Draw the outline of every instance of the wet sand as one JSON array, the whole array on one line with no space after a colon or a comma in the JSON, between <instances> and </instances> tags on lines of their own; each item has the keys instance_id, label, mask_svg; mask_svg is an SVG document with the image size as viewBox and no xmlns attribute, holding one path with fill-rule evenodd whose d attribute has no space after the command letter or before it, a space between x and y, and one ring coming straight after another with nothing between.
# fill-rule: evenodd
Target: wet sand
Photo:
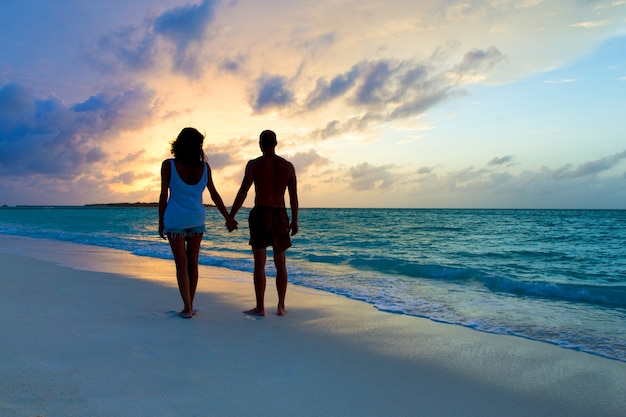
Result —
<instances>
[{"instance_id":1,"label":"wet sand","mask_svg":"<svg viewBox=\"0 0 626 417\"><path fill-rule=\"evenodd\" d=\"M188 320L175 316L182 304L175 283L173 261L139 257L115 250L39 239L0 235L0 416L7 416L370 416L623 416L626 409L626 363L511 336L494 335L414 317L381 312L365 303L289 284L286 317L273 315L277 299L272 278L268 280L266 317L256 318L241 313L255 304L250 275L221 268L201 267L195 318Z\"/></svg>"}]
</instances>

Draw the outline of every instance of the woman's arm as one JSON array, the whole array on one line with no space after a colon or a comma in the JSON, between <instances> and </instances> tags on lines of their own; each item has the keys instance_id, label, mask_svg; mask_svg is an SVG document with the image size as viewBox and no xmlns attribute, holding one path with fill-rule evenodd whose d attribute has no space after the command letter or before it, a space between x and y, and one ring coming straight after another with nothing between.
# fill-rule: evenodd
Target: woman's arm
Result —
<instances>
[{"instance_id":1,"label":"woman's arm","mask_svg":"<svg viewBox=\"0 0 626 417\"><path fill-rule=\"evenodd\" d=\"M226 220L226 224L229 231L236 229L237 223L233 220L231 216L226 209L222 199L220 195L216 189L212 179L212 175L210 167L207 162L206 166L207 168L207 188L210 194L211 198L220 212Z\"/></svg>"},{"instance_id":2,"label":"woman's arm","mask_svg":"<svg viewBox=\"0 0 626 417\"><path fill-rule=\"evenodd\" d=\"M169 186L171 174L171 166L169 160L165 160L162 164L161 169L161 188L159 200L159 224L158 228L159 236L164 239L166 238L164 234L164 214L168 199L169 195Z\"/></svg>"}]
</instances>

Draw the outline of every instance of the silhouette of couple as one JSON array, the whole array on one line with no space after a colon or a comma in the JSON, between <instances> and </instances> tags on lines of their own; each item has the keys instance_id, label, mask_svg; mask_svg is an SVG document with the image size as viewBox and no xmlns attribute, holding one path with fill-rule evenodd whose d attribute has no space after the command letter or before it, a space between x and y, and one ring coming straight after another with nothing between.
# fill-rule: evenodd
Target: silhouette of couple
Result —
<instances>
[{"instance_id":1,"label":"silhouette of couple","mask_svg":"<svg viewBox=\"0 0 626 417\"><path fill-rule=\"evenodd\" d=\"M286 265L286 251L291 245L290 237L298 233L298 204L296 174L292 164L275 153L277 143L276 134L268 129L260 134L259 143L262 155L247 163L242 183L229 213L214 185L210 169L203 150L204 136L194 128L187 127L182 130L170 147L174 158L163 161L161 168L161 189L159 201L159 235L169 241L175 262L177 280L184 307L177 315L186 318L192 318L194 314L193 303L198 281L198 259L202 237L205 230L205 210L202 198L204 187L208 189L212 200L226 220L226 227L230 233L239 227L234 217L243 204L251 185L255 184L255 199L254 206L249 215L250 242L254 259L254 269L253 278L257 306L243 312L255 316L265 316L264 297L266 285L265 267L267 246L272 246L276 273L276 283L278 294L277 315L286 315L285 300L288 279ZM290 223L285 204L284 191L288 190L292 218Z\"/></svg>"}]
</instances>

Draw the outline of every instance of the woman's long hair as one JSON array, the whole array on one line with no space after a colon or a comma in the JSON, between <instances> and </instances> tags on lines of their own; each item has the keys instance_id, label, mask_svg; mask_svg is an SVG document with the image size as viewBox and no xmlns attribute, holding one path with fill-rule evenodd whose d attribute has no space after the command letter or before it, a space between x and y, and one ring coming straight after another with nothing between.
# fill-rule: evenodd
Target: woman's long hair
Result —
<instances>
[{"instance_id":1,"label":"woman's long hair","mask_svg":"<svg viewBox=\"0 0 626 417\"><path fill-rule=\"evenodd\" d=\"M171 152L174 156L174 158L185 165L196 166L206 161L206 157L203 150L203 144L204 136L197 129L189 127L185 127L179 134L175 141L171 142Z\"/></svg>"}]
</instances>

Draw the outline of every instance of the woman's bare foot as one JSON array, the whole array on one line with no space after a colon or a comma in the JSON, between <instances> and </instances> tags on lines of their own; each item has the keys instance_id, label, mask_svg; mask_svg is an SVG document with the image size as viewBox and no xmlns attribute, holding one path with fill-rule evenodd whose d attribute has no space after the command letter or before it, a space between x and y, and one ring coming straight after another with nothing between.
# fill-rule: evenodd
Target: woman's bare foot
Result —
<instances>
[{"instance_id":1,"label":"woman's bare foot","mask_svg":"<svg viewBox=\"0 0 626 417\"><path fill-rule=\"evenodd\" d=\"M284 307L285 306L281 307L279 304L277 308L277 313L275 313L279 316L283 316L287 314L287 312Z\"/></svg>"},{"instance_id":2,"label":"woman's bare foot","mask_svg":"<svg viewBox=\"0 0 626 417\"><path fill-rule=\"evenodd\" d=\"M255 307L255 308L247 310L246 310L242 313L255 316L265 316L265 314L264 309L260 309Z\"/></svg>"},{"instance_id":3,"label":"woman's bare foot","mask_svg":"<svg viewBox=\"0 0 626 417\"><path fill-rule=\"evenodd\" d=\"M189 319L193 317L193 312L185 309L185 310L180 311L178 314L178 316L183 317L181 318Z\"/></svg>"}]
</instances>

